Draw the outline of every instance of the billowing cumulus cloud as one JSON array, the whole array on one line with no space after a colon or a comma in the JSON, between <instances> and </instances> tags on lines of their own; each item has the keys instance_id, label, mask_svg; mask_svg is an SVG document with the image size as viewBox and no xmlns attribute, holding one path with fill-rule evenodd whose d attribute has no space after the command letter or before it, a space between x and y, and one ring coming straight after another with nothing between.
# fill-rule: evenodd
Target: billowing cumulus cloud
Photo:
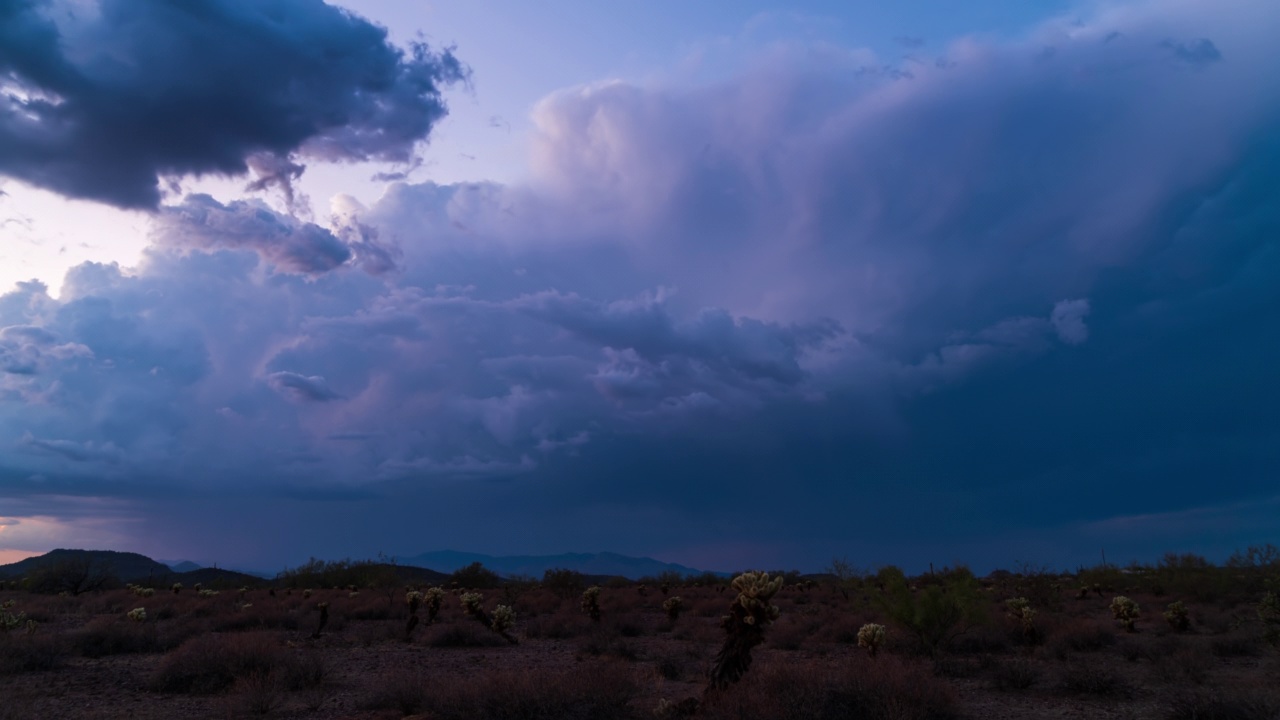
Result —
<instances>
[{"instance_id":1,"label":"billowing cumulus cloud","mask_svg":"<svg viewBox=\"0 0 1280 720\"><path fill-rule=\"evenodd\" d=\"M260 201L233 201L225 205L207 195L189 195L180 205L163 207L153 224L152 238L157 244L208 250L223 248L251 248L280 270L305 274L326 272L342 265L352 258L352 250L328 229L277 213Z\"/></svg>"},{"instance_id":2,"label":"billowing cumulus cloud","mask_svg":"<svg viewBox=\"0 0 1280 720\"><path fill-rule=\"evenodd\" d=\"M466 70L450 52L434 52L417 43L405 51L388 44L386 30L321 0L198 0L176 3L159 0L100 0L88 4L62 0L6 0L0 3L0 173L70 196L98 200L128 208L153 208L160 202L159 177L195 174L243 174L253 163L261 183L288 185L299 166L282 159L292 154L316 159L411 161L415 145L446 112L440 89L465 78Z\"/></svg>"},{"instance_id":3,"label":"billowing cumulus cloud","mask_svg":"<svg viewBox=\"0 0 1280 720\"><path fill-rule=\"evenodd\" d=\"M395 184L370 208L340 196L327 226L282 216L254 203L192 196L153 219L154 243L137 269L87 264L72 271L58 299L31 283L0 297L0 406L0 488L29 504L52 494L121 497L152 519L136 536L172 547L219 528L225 510L295 539L285 556L455 545L461 532L496 551L606 547L732 564L754 560L732 553L774 547L773 561L818 566L834 555L866 551L874 561L1014 561L1010 548L1039 548L1042 562L1087 562L1117 517L1176 518L1274 497L1280 430L1274 411L1280 343L1268 320L1280 307L1274 279L1280 271L1280 81L1257 68L1275 66L1277 52L1257 14L1276 16L1271 4L1240 1L1213 8L1177 3L1105 12L1085 23L1051 22L1014 44L961 41L888 73L864 51L787 54L714 85L683 87L603 84L558 92L537 106L531 179L521 184ZM368 547L339 546L327 527L359 527ZM1224 532L1197 541L1207 550L1255 538ZM427 528L406 541L394 527ZM944 543L961 557L929 555ZM237 552L258 551L249 532Z\"/></svg>"}]
</instances>

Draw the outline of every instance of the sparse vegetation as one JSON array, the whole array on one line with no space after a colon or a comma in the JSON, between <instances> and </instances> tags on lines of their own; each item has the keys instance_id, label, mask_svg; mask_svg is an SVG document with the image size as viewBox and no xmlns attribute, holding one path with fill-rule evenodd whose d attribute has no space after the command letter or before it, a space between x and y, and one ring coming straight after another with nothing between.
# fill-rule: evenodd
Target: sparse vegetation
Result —
<instances>
[{"instance_id":1,"label":"sparse vegetation","mask_svg":"<svg viewBox=\"0 0 1280 720\"><path fill-rule=\"evenodd\" d=\"M648 587L667 585L668 593L640 592L641 583L574 576L567 572L492 593L460 588L451 592L428 583L399 582L389 605L383 587L339 585L316 575L295 579L315 586L221 584L222 592L191 582L177 592L164 576L73 595L32 593L24 583L0 591L0 697L23 698L14 717L76 717L58 710L59 695L21 693L27 682L59 683L70 668L85 681L65 684L75 703L85 703L90 684L125 707L156 707L148 717L259 716L338 718L356 707L448 717L685 718L983 717L987 709L1001 708L1012 716L1035 717L1071 703L1102 703L1124 716L1275 718L1276 692L1269 691L1280 657L1268 644L1277 621L1275 570L1261 549L1226 567L1203 566L1180 555L1149 568L1087 569L1071 574L1025 569L978 578L962 568L909 576L894 568L839 577L746 573L727 583L718 578L648 579ZM1140 605L1160 608L1164 622L1146 632L1126 632ZM1072 600L1082 586L1087 599Z\"/></svg>"}]
</instances>

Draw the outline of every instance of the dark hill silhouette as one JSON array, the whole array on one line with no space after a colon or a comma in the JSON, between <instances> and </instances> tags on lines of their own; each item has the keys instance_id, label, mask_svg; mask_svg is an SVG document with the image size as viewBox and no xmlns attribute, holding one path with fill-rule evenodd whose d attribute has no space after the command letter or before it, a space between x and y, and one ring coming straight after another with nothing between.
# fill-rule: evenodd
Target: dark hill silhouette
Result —
<instances>
[{"instance_id":1,"label":"dark hill silhouette","mask_svg":"<svg viewBox=\"0 0 1280 720\"><path fill-rule=\"evenodd\" d=\"M15 563L0 566L0 579L26 579L31 589L43 592L68 592L74 595L90 590L116 587L129 582L152 585L166 581L173 573L170 568L145 556L135 553L99 550L55 549L44 555L28 558Z\"/></svg>"}]
</instances>

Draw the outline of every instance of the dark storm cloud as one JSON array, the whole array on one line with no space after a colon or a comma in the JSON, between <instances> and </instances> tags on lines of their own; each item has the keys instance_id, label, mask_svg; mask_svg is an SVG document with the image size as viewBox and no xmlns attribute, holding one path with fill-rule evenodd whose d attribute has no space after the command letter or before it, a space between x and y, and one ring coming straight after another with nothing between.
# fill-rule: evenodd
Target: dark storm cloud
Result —
<instances>
[{"instance_id":1,"label":"dark storm cloud","mask_svg":"<svg viewBox=\"0 0 1280 720\"><path fill-rule=\"evenodd\" d=\"M243 174L252 158L300 156L326 160L410 161L414 147L446 113L440 89L464 79L467 72L450 52L434 52L419 43L405 51L389 45L386 30L349 12L316 0L104 0L88 5L49 0L0 0L0 172L68 196L98 200L122 207L153 208L159 203L158 177L208 173ZM293 170L266 174L258 182L287 183Z\"/></svg>"},{"instance_id":2,"label":"dark storm cloud","mask_svg":"<svg viewBox=\"0 0 1280 720\"><path fill-rule=\"evenodd\" d=\"M799 54L711 85L677 88L608 83L560 92L538 104L529 182L395 185L371 208L339 197L328 229L282 217L256 204L193 198L155 218L156 241L136 270L87 263L72 271L59 298L30 283L0 297L0 352L20 373L0 373L0 465L0 489L20 498L52 485L65 495L124 498L149 516L147 541L168 546L224 536L221 508L244 507L245 524L288 539L280 560L457 545L496 552L610 548L729 566L776 562L816 568L840 554L868 562L1078 563L1131 551L1136 527L1176 549L1219 548L1276 531L1264 512L1232 531L1227 520L1248 503L1274 508L1280 461L1280 337L1270 319L1280 313L1280 80L1256 69L1276 65L1276 45L1255 13L1276 15L1276 5L1242 0L1211 9L1188 3L1110 13L1083 24L1051 22L1021 43L955 42L943 67L919 67L909 79L864 72L866 53ZM1222 59L1190 70L1163 39L1209 37ZM244 557L270 543L243 532Z\"/></svg>"}]
</instances>

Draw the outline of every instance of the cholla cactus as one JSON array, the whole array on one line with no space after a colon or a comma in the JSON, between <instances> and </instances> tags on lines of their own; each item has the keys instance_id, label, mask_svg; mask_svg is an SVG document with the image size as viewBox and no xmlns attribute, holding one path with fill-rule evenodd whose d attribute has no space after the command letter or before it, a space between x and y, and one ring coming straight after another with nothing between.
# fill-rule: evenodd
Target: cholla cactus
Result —
<instances>
[{"instance_id":1,"label":"cholla cactus","mask_svg":"<svg viewBox=\"0 0 1280 720\"><path fill-rule=\"evenodd\" d=\"M506 636L509 630L515 625L516 614L511 607L504 605L498 605L493 612L491 616L491 629L501 635Z\"/></svg>"},{"instance_id":2,"label":"cholla cactus","mask_svg":"<svg viewBox=\"0 0 1280 720\"><path fill-rule=\"evenodd\" d=\"M329 615L329 603L325 602L319 602L316 606L320 613L317 627L312 635L312 639L319 639L323 630L328 623Z\"/></svg>"},{"instance_id":3,"label":"cholla cactus","mask_svg":"<svg viewBox=\"0 0 1280 720\"><path fill-rule=\"evenodd\" d=\"M135 596L147 598L154 595L154 589L135 585L130 585L129 588Z\"/></svg>"},{"instance_id":4,"label":"cholla cactus","mask_svg":"<svg viewBox=\"0 0 1280 720\"><path fill-rule=\"evenodd\" d=\"M358 590L354 590L349 592L349 596L350 598L354 598L359 597L360 593Z\"/></svg>"},{"instance_id":5,"label":"cholla cactus","mask_svg":"<svg viewBox=\"0 0 1280 720\"><path fill-rule=\"evenodd\" d=\"M720 691L740 679L750 666L752 648L764 641L764 629L779 617L779 609L769 602L784 583L781 577L771 579L767 573L747 572L733 579L732 586L738 593L730 608L730 614L722 617L721 624L726 633L725 643L713 662L710 679L710 687Z\"/></svg>"},{"instance_id":6,"label":"cholla cactus","mask_svg":"<svg viewBox=\"0 0 1280 720\"><path fill-rule=\"evenodd\" d=\"M460 600L466 614L495 632L513 644L518 644L518 640L514 636L510 635L508 631L514 621L515 615L510 607L502 605L497 606L492 617L484 610L482 605L483 597L482 593L468 592L461 595Z\"/></svg>"},{"instance_id":7,"label":"cholla cactus","mask_svg":"<svg viewBox=\"0 0 1280 720\"><path fill-rule=\"evenodd\" d=\"M1020 623L1023 635L1029 639L1035 637L1036 633L1034 619L1037 613L1030 605L1029 601L1024 597L1017 597L1006 600L1007 617Z\"/></svg>"},{"instance_id":8,"label":"cholla cactus","mask_svg":"<svg viewBox=\"0 0 1280 720\"><path fill-rule=\"evenodd\" d=\"M176 582L171 585L171 590L173 594L179 594L181 590L182 590L184 586L181 582Z\"/></svg>"},{"instance_id":9,"label":"cholla cactus","mask_svg":"<svg viewBox=\"0 0 1280 720\"><path fill-rule=\"evenodd\" d=\"M308 599L312 596L313 592L312 588L307 588L302 591L303 599Z\"/></svg>"},{"instance_id":10,"label":"cholla cactus","mask_svg":"<svg viewBox=\"0 0 1280 720\"><path fill-rule=\"evenodd\" d=\"M429 624L435 620L441 608L443 600L446 594L442 588L438 587L430 587L423 594L423 601L426 605L428 616L427 621Z\"/></svg>"},{"instance_id":11,"label":"cholla cactus","mask_svg":"<svg viewBox=\"0 0 1280 720\"><path fill-rule=\"evenodd\" d=\"M420 605L423 599L423 593L411 590L406 593L406 599L409 609L409 616L406 623L405 638L407 642L411 640L411 635L413 631L420 622L417 612Z\"/></svg>"},{"instance_id":12,"label":"cholla cactus","mask_svg":"<svg viewBox=\"0 0 1280 720\"><path fill-rule=\"evenodd\" d=\"M1175 601L1167 606L1167 610L1162 614L1172 628L1179 631L1185 631L1189 629L1190 625L1190 620L1188 611L1185 605L1180 601Z\"/></svg>"},{"instance_id":13,"label":"cholla cactus","mask_svg":"<svg viewBox=\"0 0 1280 720\"><path fill-rule=\"evenodd\" d=\"M147 619L147 614L145 608L139 607L128 612L126 617L136 622L145 622Z\"/></svg>"},{"instance_id":14,"label":"cholla cactus","mask_svg":"<svg viewBox=\"0 0 1280 720\"><path fill-rule=\"evenodd\" d=\"M859 647L866 648L871 657L875 657L887 634L885 626L874 623L867 623L860 628L857 634L857 643Z\"/></svg>"},{"instance_id":15,"label":"cholla cactus","mask_svg":"<svg viewBox=\"0 0 1280 720\"><path fill-rule=\"evenodd\" d=\"M199 597L210 598L218 595L220 591L209 589L205 589L203 588L198 590L197 594Z\"/></svg>"},{"instance_id":16,"label":"cholla cactus","mask_svg":"<svg viewBox=\"0 0 1280 720\"><path fill-rule=\"evenodd\" d=\"M17 612L10 612L16 603L11 599L3 602L0 606L0 631L6 632L17 628L23 625L26 621L26 617L25 613Z\"/></svg>"},{"instance_id":17,"label":"cholla cactus","mask_svg":"<svg viewBox=\"0 0 1280 720\"><path fill-rule=\"evenodd\" d=\"M197 591L197 592L202 591L203 587L202 583L197 583L193 585L193 589Z\"/></svg>"},{"instance_id":18,"label":"cholla cactus","mask_svg":"<svg viewBox=\"0 0 1280 720\"><path fill-rule=\"evenodd\" d=\"M663 602L662 607L666 613L670 621L675 622L678 618L684 607L684 602L680 596L672 596Z\"/></svg>"},{"instance_id":19,"label":"cholla cactus","mask_svg":"<svg viewBox=\"0 0 1280 720\"><path fill-rule=\"evenodd\" d=\"M483 593L467 592L460 595L460 601L465 613L470 616L474 616L483 611L481 604L483 600Z\"/></svg>"},{"instance_id":20,"label":"cholla cactus","mask_svg":"<svg viewBox=\"0 0 1280 720\"><path fill-rule=\"evenodd\" d=\"M1110 607L1114 618L1120 621L1127 632L1136 632L1134 624L1139 615L1140 608L1136 602L1124 596L1116 596L1112 601Z\"/></svg>"},{"instance_id":21,"label":"cholla cactus","mask_svg":"<svg viewBox=\"0 0 1280 720\"><path fill-rule=\"evenodd\" d=\"M599 622L601 618L599 602L599 598L601 590L600 586L593 586L584 591L581 597L581 609L586 614L595 622Z\"/></svg>"}]
</instances>

